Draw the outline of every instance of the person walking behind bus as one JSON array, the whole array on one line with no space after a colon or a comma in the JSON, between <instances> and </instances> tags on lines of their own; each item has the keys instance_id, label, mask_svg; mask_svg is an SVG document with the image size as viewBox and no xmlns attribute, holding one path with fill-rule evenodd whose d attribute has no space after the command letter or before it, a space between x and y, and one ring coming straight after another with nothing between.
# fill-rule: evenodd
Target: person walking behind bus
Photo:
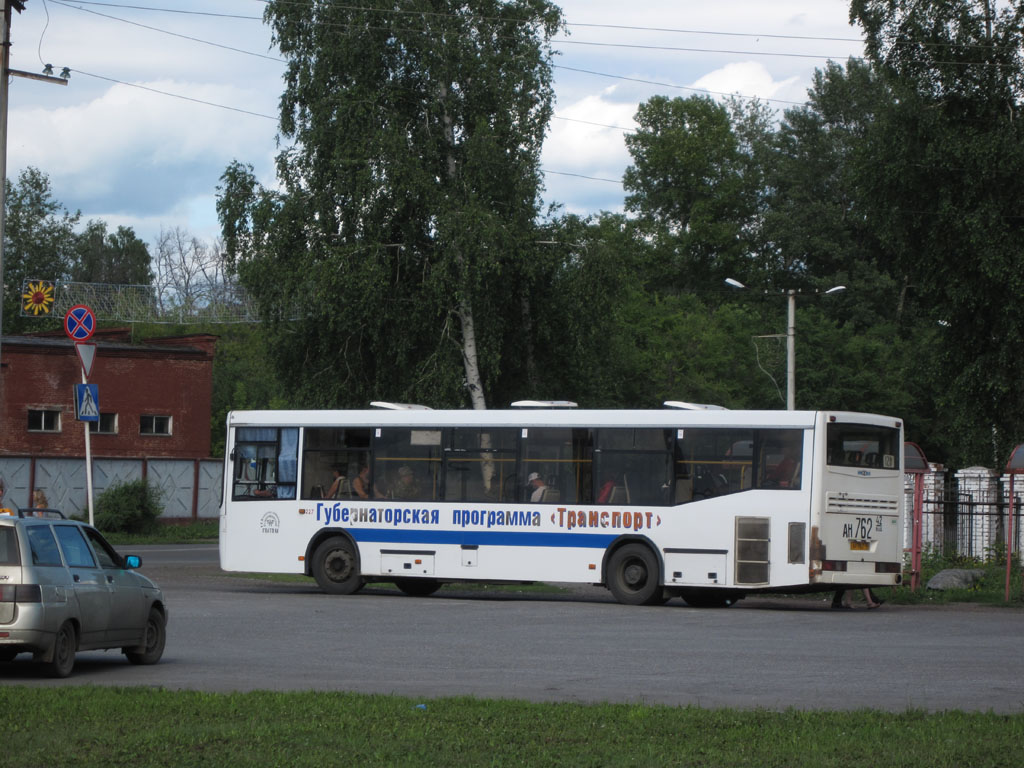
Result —
<instances>
[{"instance_id":1,"label":"person walking behind bus","mask_svg":"<svg viewBox=\"0 0 1024 768\"><path fill-rule=\"evenodd\" d=\"M840 589L835 592L831 606L834 609L852 609L852 601L848 590ZM863 592L868 609L872 609L880 607L884 601L876 597L870 588L863 588Z\"/></svg>"}]
</instances>

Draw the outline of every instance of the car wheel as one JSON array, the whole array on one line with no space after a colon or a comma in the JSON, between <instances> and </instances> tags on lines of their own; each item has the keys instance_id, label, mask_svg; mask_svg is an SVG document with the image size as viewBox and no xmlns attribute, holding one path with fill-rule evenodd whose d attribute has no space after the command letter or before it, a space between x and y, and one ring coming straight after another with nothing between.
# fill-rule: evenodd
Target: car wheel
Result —
<instances>
[{"instance_id":1,"label":"car wheel","mask_svg":"<svg viewBox=\"0 0 1024 768\"><path fill-rule=\"evenodd\" d=\"M423 597L428 596L436 592L440 588L441 583L435 579L415 578L403 578L401 579L396 579L394 583L401 591L407 595L417 597Z\"/></svg>"},{"instance_id":2,"label":"car wheel","mask_svg":"<svg viewBox=\"0 0 1024 768\"><path fill-rule=\"evenodd\" d=\"M166 621L164 615L155 607L150 609L145 631L145 640L142 646L143 650L139 651L137 647L123 649L126 657L132 664L143 665L156 664L162 656L166 640Z\"/></svg>"},{"instance_id":3,"label":"car wheel","mask_svg":"<svg viewBox=\"0 0 1024 768\"><path fill-rule=\"evenodd\" d=\"M313 556L312 573L320 587L329 593L341 595L350 595L362 588L364 582L360 575L356 556L347 538L336 536L328 539L318 546Z\"/></svg>"},{"instance_id":4,"label":"car wheel","mask_svg":"<svg viewBox=\"0 0 1024 768\"><path fill-rule=\"evenodd\" d=\"M64 678L70 675L74 667L77 642L77 635L73 624L69 621L65 621L60 627L55 638L52 659L44 664L44 668L49 675L56 678Z\"/></svg>"},{"instance_id":5,"label":"car wheel","mask_svg":"<svg viewBox=\"0 0 1024 768\"><path fill-rule=\"evenodd\" d=\"M632 605L654 605L664 603L664 592L659 579L660 570L658 560L650 548L642 544L626 544L613 553L608 564L607 587L619 602Z\"/></svg>"}]
</instances>

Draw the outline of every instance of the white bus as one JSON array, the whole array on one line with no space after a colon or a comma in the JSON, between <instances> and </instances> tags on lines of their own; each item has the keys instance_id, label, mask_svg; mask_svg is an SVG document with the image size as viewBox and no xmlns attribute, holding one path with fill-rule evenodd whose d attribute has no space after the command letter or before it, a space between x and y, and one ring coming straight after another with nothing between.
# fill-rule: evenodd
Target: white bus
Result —
<instances>
[{"instance_id":1,"label":"white bus","mask_svg":"<svg viewBox=\"0 0 1024 768\"><path fill-rule=\"evenodd\" d=\"M351 594L370 582L392 582L409 595L429 595L445 582L572 582L603 585L623 604L659 604L676 595L695 606L728 605L750 592L805 592L899 585L902 577L903 475L903 423L893 417L845 412L690 410L589 410L537 408L480 411L404 408L342 411L246 411L229 413L219 543L221 568L228 571L306 574L331 594Z\"/></svg>"}]
</instances>

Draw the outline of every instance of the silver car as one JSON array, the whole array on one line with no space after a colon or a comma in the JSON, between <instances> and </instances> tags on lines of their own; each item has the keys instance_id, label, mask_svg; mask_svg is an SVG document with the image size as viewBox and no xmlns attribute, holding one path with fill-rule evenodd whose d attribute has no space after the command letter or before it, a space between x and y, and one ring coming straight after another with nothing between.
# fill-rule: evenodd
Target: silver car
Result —
<instances>
[{"instance_id":1,"label":"silver car","mask_svg":"<svg viewBox=\"0 0 1024 768\"><path fill-rule=\"evenodd\" d=\"M0 662L10 662L20 653L30 653L54 677L67 677L72 671L77 650L120 648L132 664L153 664L159 661L165 647L167 612L162 592L153 581L133 570L141 566L141 559L135 556L121 557L96 529L82 522L65 519L60 512L49 510L19 510L11 514L0 514Z\"/></svg>"}]
</instances>

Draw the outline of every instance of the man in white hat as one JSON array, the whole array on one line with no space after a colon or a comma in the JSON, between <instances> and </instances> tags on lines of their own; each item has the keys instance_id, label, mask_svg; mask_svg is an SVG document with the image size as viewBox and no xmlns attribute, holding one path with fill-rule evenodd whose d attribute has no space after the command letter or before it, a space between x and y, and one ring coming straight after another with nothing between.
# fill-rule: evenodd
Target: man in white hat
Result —
<instances>
[{"instance_id":1,"label":"man in white hat","mask_svg":"<svg viewBox=\"0 0 1024 768\"><path fill-rule=\"evenodd\" d=\"M527 486L532 489L530 500L532 502L537 503L541 501L546 484L539 474L536 472L532 472L528 477Z\"/></svg>"}]
</instances>

